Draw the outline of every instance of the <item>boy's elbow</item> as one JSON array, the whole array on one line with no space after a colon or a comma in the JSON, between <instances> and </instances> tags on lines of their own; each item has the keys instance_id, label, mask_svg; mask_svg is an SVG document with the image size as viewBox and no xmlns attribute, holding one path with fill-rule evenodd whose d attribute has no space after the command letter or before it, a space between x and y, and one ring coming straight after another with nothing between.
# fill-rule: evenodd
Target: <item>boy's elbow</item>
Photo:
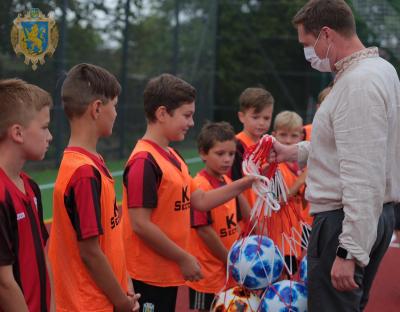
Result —
<instances>
[{"instance_id":1,"label":"boy's elbow","mask_svg":"<svg viewBox=\"0 0 400 312\"><path fill-rule=\"evenodd\" d=\"M146 231L148 228L148 222L150 222L151 221L147 221L140 218L134 218L133 221L131 217L131 222L132 226L131 228L134 233L139 236L143 236Z\"/></svg>"}]
</instances>

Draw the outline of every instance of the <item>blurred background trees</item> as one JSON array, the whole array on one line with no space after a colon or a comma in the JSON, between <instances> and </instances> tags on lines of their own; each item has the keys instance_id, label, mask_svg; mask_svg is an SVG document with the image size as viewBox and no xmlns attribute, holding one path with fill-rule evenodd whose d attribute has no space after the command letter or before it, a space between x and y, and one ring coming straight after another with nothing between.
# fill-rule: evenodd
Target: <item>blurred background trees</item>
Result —
<instances>
[{"instance_id":1,"label":"blurred background trees","mask_svg":"<svg viewBox=\"0 0 400 312\"><path fill-rule=\"evenodd\" d=\"M53 94L55 105L53 112L52 129L54 140L51 150L47 157L56 164L67 140L67 123L63 115L59 96L61 84L67 70L77 63L86 62L103 66L115 74L124 88L119 100L119 113L112 138L102 141L100 148L108 157L120 158L125 157L145 128L142 99L143 89L149 78L164 72L173 73L193 84L198 90L195 121L196 125L190 135L193 139L204 120L228 120L239 130L237 117L238 97L242 90L250 86L263 86L272 93L276 100L275 113L285 109L295 110L309 123L312 119L316 94L331 81L332 76L314 71L305 60L302 47L298 44L296 31L291 24L292 17L306 1L301 0L63 0L25 1L21 0L2 0L0 4L0 78L18 77L40 86ZM45 14L52 12L56 19L60 34L58 47L53 57L46 57L46 64L34 71L23 63L23 56L14 54L10 41L10 31L14 18L33 7L39 8ZM400 37L400 0L351 0L350 4L356 14L358 32L365 45L379 45L382 55L399 68Z\"/></svg>"}]
</instances>

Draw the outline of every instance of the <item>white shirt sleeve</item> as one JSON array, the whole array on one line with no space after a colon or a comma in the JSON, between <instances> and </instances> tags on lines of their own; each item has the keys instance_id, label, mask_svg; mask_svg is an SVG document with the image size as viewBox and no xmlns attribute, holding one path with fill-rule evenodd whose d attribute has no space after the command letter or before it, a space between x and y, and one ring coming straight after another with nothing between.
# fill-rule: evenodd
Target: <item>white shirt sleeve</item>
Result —
<instances>
[{"instance_id":1,"label":"white shirt sleeve","mask_svg":"<svg viewBox=\"0 0 400 312\"><path fill-rule=\"evenodd\" d=\"M388 130L387 112L384 99L379 88L372 85L354 89L347 88L333 113L332 120L338 155L344 217L342 231L339 237L339 242L363 267L369 263L369 254L376 239L378 222L382 209L385 191L386 179L386 157Z\"/></svg>"},{"instance_id":2,"label":"white shirt sleeve","mask_svg":"<svg viewBox=\"0 0 400 312\"><path fill-rule=\"evenodd\" d=\"M307 164L307 162L311 146L310 142L306 141L301 141L303 142L297 143L298 151L298 155L297 153L298 159L298 163L300 167L300 168L304 168Z\"/></svg>"}]
</instances>

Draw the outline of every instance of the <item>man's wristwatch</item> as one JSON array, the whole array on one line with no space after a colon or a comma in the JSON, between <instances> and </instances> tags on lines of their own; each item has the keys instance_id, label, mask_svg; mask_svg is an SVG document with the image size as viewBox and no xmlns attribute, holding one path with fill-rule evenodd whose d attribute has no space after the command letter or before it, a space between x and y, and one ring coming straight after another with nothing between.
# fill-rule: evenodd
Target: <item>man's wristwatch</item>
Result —
<instances>
[{"instance_id":1,"label":"man's wristwatch","mask_svg":"<svg viewBox=\"0 0 400 312\"><path fill-rule=\"evenodd\" d=\"M340 246L339 245L336 251L336 255L341 258L346 260L350 260L353 259L352 255L344 248Z\"/></svg>"}]
</instances>

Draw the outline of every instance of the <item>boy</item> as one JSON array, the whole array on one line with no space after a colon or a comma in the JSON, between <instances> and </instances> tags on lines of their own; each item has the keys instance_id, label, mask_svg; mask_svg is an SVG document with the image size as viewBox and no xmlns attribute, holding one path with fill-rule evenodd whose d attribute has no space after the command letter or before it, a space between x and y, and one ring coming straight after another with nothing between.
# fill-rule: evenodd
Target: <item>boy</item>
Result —
<instances>
[{"instance_id":1,"label":"boy","mask_svg":"<svg viewBox=\"0 0 400 312\"><path fill-rule=\"evenodd\" d=\"M239 101L240 106L238 114L238 118L243 125L243 130L236 135L237 141L237 151L231 173L232 180L237 180L243 176L242 169L242 165L243 157L248 148L258 142L262 136L268 132L271 123L274 103L274 99L268 91L262 88L247 88L240 94ZM244 195L248 201L251 208L253 207L256 197L255 193L250 189L244 191Z\"/></svg>"},{"instance_id":2,"label":"boy","mask_svg":"<svg viewBox=\"0 0 400 312\"><path fill-rule=\"evenodd\" d=\"M208 212L202 212L195 210L191 210L192 239L191 237L191 252L200 262L204 278L200 281L189 283L190 309L197 309L201 311L209 311L215 294L219 292L224 287L226 280L226 264L228 251L232 245L239 237L237 214L237 199L232 199ZM205 192L233 182L225 175L231 170L236 150L235 134L231 125L226 122L217 123L209 123L203 126L197 140L199 153L205 165L205 169L201 170L194 179L197 186ZM249 218L250 208L244 196L240 194L237 198L243 217Z\"/></svg>"},{"instance_id":3,"label":"boy","mask_svg":"<svg viewBox=\"0 0 400 312\"><path fill-rule=\"evenodd\" d=\"M133 280L134 287L142 296L139 304L151 311L175 311L177 286L184 284L186 280L195 281L203 277L197 260L188 252L190 241L190 208L201 210L208 210L221 204L236 196L251 185L255 178L248 177L206 193L200 190L196 190L183 159L169 146L170 142L183 140L187 131L193 126L193 116L195 109L195 89L188 83L172 75L163 74L148 81L144 93L144 106L147 122L147 129L143 138L139 140L127 162L124 173L124 187L123 206L125 213L129 215L131 224L127 223L125 241L128 271Z\"/></svg>"},{"instance_id":4,"label":"boy","mask_svg":"<svg viewBox=\"0 0 400 312\"><path fill-rule=\"evenodd\" d=\"M18 79L0 80L0 182L0 311L29 311L34 312L54 310L51 285L49 276L50 272L44 249L48 236L43 220L43 214L40 189L37 184L21 170L27 160L42 160L47 150L52 137L48 128L50 120L50 110L52 103L50 95L39 87Z\"/></svg>"},{"instance_id":5,"label":"boy","mask_svg":"<svg viewBox=\"0 0 400 312\"><path fill-rule=\"evenodd\" d=\"M71 136L60 166L54 189L54 209L53 222L50 239L49 256L54 269L57 308L61 311L131 311L138 308L135 296L127 296L127 275L122 236L121 214L117 207L113 180L102 157L95 151L99 138L110 136L116 116L116 106L121 87L115 77L103 68L89 64L80 64L73 67L68 73L62 87L62 96L63 106L71 127Z\"/></svg>"},{"instance_id":6,"label":"boy","mask_svg":"<svg viewBox=\"0 0 400 312\"><path fill-rule=\"evenodd\" d=\"M302 220L301 212L303 209L303 198L305 174L300 169L296 162L284 162L279 164L279 169L288 188L288 205L281 205L281 209L277 212L273 212L272 216L267 222L268 234L282 252L285 257L286 264L292 269L293 275L297 269L297 260L301 255L300 245L295 244L292 246L296 249L292 250L286 240L282 241L282 234L285 233L288 237L292 237L299 242L300 236L293 236L292 227L301 235L302 231L300 224ZM272 135L281 143L287 145L295 144L303 140L303 120L297 113L289 111L283 111L276 116L274 122Z\"/></svg>"}]
</instances>

